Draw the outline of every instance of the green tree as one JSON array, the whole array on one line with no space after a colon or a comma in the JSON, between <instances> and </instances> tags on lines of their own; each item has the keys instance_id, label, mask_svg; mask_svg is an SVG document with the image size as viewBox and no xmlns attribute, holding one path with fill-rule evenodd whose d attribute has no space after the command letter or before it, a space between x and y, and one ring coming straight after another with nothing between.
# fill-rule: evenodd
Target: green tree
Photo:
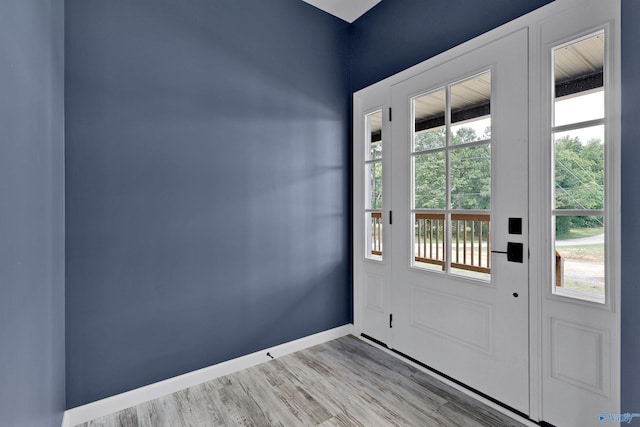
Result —
<instances>
[{"instance_id":1,"label":"green tree","mask_svg":"<svg viewBox=\"0 0 640 427\"><path fill-rule=\"evenodd\" d=\"M417 154L414 159L415 207L419 209L445 209L445 204L446 181L445 158L444 152L430 153L427 150L431 150L444 147L446 139L446 135L444 127L416 134L414 138L414 152L427 151L423 154Z\"/></svg>"},{"instance_id":2,"label":"green tree","mask_svg":"<svg viewBox=\"0 0 640 427\"><path fill-rule=\"evenodd\" d=\"M583 144L578 137L564 136L555 141L555 209L604 209L604 186L605 182L604 145L600 139L592 139ZM564 234L572 228L578 228L602 226L601 217L573 217L557 216L556 221L556 235Z\"/></svg>"},{"instance_id":3,"label":"green tree","mask_svg":"<svg viewBox=\"0 0 640 427\"><path fill-rule=\"evenodd\" d=\"M491 160L489 144L472 147L457 147L462 144L487 138L488 130L480 139L473 128L464 127L458 129L452 137L452 144L456 148L450 149L451 173L451 201L453 209L490 209L491 187ZM434 209L444 209L446 205L446 176L445 153L441 151L416 155L414 164L415 182L415 208ZM419 151L444 147L445 136L444 129L440 129L415 135L414 150Z\"/></svg>"},{"instance_id":4,"label":"green tree","mask_svg":"<svg viewBox=\"0 0 640 427\"><path fill-rule=\"evenodd\" d=\"M451 200L452 208L457 209L481 209L486 210L490 209L491 203L491 154L489 145L480 145L482 146L459 148L452 150L450 154L451 158Z\"/></svg>"},{"instance_id":5,"label":"green tree","mask_svg":"<svg viewBox=\"0 0 640 427\"><path fill-rule=\"evenodd\" d=\"M414 160L415 188L415 207L419 209L445 209L446 187L445 153L441 151L434 153L429 153L416 155Z\"/></svg>"}]
</instances>

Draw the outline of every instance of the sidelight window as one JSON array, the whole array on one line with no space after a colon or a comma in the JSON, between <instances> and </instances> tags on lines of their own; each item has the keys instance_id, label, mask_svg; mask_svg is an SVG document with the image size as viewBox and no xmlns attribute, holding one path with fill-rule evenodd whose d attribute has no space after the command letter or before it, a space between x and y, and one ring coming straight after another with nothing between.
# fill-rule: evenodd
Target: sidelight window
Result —
<instances>
[{"instance_id":1,"label":"sidelight window","mask_svg":"<svg viewBox=\"0 0 640 427\"><path fill-rule=\"evenodd\" d=\"M551 219L552 223L554 247L554 293L593 301L604 302L605 292L605 247L606 189L605 86L605 35L603 31L552 48L553 68L553 105L551 142L552 146L553 194Z\"/></svg>"},{"instance_id":2,"label":"sidelight window","mask_svg":"<svg viewBox=\"0 0 640 427\"><path fill-rule=\"evenodd\" d=\"M366 135L365 154L365 222L366 250L365 254L366 258L377 260L382 260L383 252L383 243L382 230L383 226L382 203L383 193L382 182L383 149L382 138L382 111L378 110L365 116Z\"/></svg>"}]
</instances>

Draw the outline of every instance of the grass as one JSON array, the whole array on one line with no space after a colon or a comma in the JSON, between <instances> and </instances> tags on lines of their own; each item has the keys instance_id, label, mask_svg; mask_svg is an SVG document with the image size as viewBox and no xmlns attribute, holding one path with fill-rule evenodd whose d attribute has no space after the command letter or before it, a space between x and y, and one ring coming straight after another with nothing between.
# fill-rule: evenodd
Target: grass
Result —
<instances>
[{"instance_id":1,"label":"grass","mask_svg":"<svg viewBox=\"0 0 640 427\"><path fill-rule=\"evenodd\" d=\"M604 296L604 286L598 284L588 283L576 281L567 280L564 284L564 288L596 295Z\"/></svg>"},{"instance_id":2,"label":"grass","mask_svg":"<svg viewBox=\"0 0 640 427\"><path fill-rule=\"evenodd\" d=\"M590 237L602 234L604 233L604 227L595 227L593 228L584 228L570 229L568 232L560 234L556 236L556 240L564 240L580 238Z\"/></svg>"},{"instance_id":3,"label":"grass","mask_svg":"<svg viewBox=\"0 0 640 427\"><path fill-rule=\"evenodd\" d=\"M591 244L588 245L562 246L557 248L558 252L564 257L568 259L577 260L588 262L604 262L605 251L603 244Z\"/></svg>"}]
</instances>

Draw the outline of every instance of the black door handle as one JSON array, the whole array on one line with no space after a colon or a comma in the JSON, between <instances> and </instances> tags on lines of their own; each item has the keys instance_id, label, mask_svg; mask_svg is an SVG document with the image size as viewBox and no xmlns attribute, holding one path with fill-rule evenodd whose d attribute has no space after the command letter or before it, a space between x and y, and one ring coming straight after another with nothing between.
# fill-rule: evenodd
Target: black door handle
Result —
<instances>
[{"instance_id":1,"label":"black door handle","mask_svg":"<svg viewBox=\"0 0 640 427\"><path fill-rule=\"evenodd\" d=\"M507 247L507 251L496 251L492 250L491 253L496 253L507 254L507 261L512 262L523 263L523 244L514 242L508 242Z\"/></svg>"}]
</instances>

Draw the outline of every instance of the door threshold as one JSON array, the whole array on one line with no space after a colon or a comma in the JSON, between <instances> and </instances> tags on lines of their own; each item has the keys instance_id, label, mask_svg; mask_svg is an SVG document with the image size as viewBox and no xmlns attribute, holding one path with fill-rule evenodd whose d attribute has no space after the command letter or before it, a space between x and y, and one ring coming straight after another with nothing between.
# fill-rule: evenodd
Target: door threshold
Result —
<instances>
[{"instance_id":1,"label":"door threshold","mask_svg":"<svg viewBox=\"0 0 640 427\"><path fill-rule=\"evenodd\" d=\"M391 353L422 368L432 374L437 379L452 383L465 390L480 400L487 401L498 407L494 409L502 409L501 412L514 418L517 417L518 421L528 424L531 426L554 427L554 426L543 421L539 422L532 420L524 413L474 388L469 386L462 382L409 356L397 350L390 348L387 344L361 332L361 337Z\"/></svg>"}]
</instances>

